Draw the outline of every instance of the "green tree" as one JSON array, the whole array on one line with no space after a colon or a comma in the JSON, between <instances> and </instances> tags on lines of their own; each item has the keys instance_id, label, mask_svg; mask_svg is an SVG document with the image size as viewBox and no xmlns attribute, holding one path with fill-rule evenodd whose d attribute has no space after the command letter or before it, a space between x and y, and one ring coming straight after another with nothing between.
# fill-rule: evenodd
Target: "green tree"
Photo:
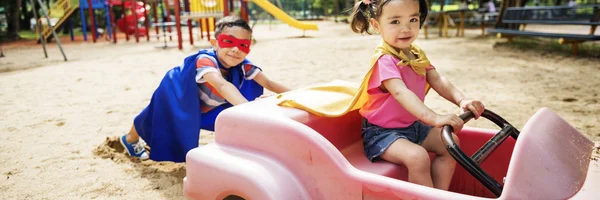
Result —
<instances>
[{"instance_id":1,"label":"green tree","mask_svg":"<svg viewBox=\"0 0 600 200\"><path fill-rule=\"evenodd\" d=\"M11 0L7 1L1 1L0 3L0 7L4 7L6 11L6 16L8 24L7 32L6 37L5 39L10 40L18 39L19 37L18 32L20 29L20 12L22 0Z\"/></svg>"},{"instance_id":2,"label":"green tree","mask_svg":"<svg viewBox=\"0 0 600 200\"><path fill-rule=\"evenodd\" d=\"M34 17L33 12L33 10L28 7L30 3L30 1L26 0L21 0L22 2L21 8L20 12L22 17L20 17L20 26L19 26L21 30L27 29L31 25L30 23L30 19Z\"/></svg>"}]
</instances>

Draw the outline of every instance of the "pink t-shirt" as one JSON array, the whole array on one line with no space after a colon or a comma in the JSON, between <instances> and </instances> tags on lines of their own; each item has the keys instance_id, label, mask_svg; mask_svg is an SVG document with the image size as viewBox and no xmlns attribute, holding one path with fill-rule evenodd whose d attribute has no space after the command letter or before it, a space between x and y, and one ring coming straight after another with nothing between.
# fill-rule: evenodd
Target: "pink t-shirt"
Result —
<instances>
[{"instance_id":1,"label":"pink t-shirt","mask_svg":"<svg viewBox=\"0 0 600 200\"><path fill-rule=\"evenodd\" d=\"M384 92L379 88L385 80L396 78L401 79L405 84L407 88L419 97L423 102L425 95L426 77L416 74L410 66L399 66L395 65L401 60L393 56L389 55L384 55L380 57L375 65L368 84L368 100L362 107L359 112L365 118L371 123L386 128L402 128L407 127L418 119L401 106L401 105L389 92ZM431 65L427 70L435 69Z\"/></svg>"}]
</instances>

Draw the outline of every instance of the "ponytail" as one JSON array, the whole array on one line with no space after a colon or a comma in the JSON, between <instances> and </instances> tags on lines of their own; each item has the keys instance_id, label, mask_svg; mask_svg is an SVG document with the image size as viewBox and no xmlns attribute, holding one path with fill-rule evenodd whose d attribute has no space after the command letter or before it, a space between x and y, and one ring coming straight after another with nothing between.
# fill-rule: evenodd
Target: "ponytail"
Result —
<instances>
[{"instance_id":1,"label":"ponytail","mask_svg":"<svg viewBox=\"0 0 600 200\"><path fill-rule=\"evenodd\" d=\"M420 14L419 19L420 17L420 27L421 29L426 21L428 15L429 9L429 4L428 0L418 0L419 2L419 8Z\"/></svg>"},{"instance_id":2,"label":"ponytail","mask_svg":"<svg viewBox=\"0 0 600 200\"><path fill-rule=\"evenodd\" d=\"M374 13L373 11L372 4L370 3L365 3L362 1L360 1L354 4L352 15L351 13L351 21L350 25L352 30L357 33L364 33L371 34L369 30L370 24L369 20L374 17Z\"/></svg>"}]
</instances>

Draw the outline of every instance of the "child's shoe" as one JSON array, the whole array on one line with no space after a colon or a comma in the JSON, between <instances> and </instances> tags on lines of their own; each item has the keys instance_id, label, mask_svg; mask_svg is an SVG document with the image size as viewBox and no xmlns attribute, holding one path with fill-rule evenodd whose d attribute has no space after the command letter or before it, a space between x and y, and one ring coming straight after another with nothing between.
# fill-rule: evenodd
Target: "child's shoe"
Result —
<instances>
[{"instance_id":1,"label":"child's shoe","mask_svg":"<svg viewBox=\"0 0 600 200\"><path fill-rule=\"evenodd\" d=\"M141 160L145 160L149 158L149 156L146 151L142 143L138 141L133 143L128 143L126 140L126 135L124 135L120 138L120 142L130 156L137 157Z\"/></svg>"}]
</instances>

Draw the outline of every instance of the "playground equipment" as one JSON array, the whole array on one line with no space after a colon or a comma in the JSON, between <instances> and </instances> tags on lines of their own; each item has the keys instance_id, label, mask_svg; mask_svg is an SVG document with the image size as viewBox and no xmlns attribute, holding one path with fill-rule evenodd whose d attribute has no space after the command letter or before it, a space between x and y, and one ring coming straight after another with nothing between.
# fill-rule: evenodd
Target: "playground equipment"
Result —
<instances>
[{"instance_id":1,"label":"playground equipment","mask_svg":"<svg viewBox=\"0 0 600 200\"><path fill-rule=\"evenodd\" d=\"M149 12L148 7L145 3L141 2L137 2L133 3L130 1L125 1L123 4L119 1L112 4L114 6L119 6L119 5L123 7L125 11L129 10L131 13L123 16L124 17L117 20L116 23L117 28L122 32L126 33L127 35L131 35L136 34L140 36L147 36L147 27L143 26L139 26L139 22L146 22L146 17Z\"/></svg>"},{"instance_id":2,"label":"playground equipment","mask_svg":"<svg viewBox=\"0 0 600 200\"><path fill-rule=\"evenodd\" d=\"M41 0L37 0L45 17L47 24L47 28L53 36L56 41L59 48L64 59L64 61L67 61L67 57L62 48L62 46L58 37L50 20L50 17L46 8ZM44 52L46 58L49 58L48 57L45 44L46 40L44 36L42 31L38 31L40 41L42 44ZM34 17L37 19L37 11L36 9L34 0L30 0L33 10ZM41 21L38 21L36 28L38 30L44 30L42 26L42 25ZM39 19L42 20L41 16Z\"/></svg>"},{"instance_id":3,"label":"playground equipment","mask_svg":"<svg viewBox=\"0 0 600 200\"><path fill-rule=\"evenodd\" d=\"M192 24L192 20L197 20L199 24L200 32L200 38L202 39L206 35L207 39L210 40L211 34L209 33L214 32L214 26L217 18L229 15L228 10L224 9L226 6L224 5L229 5L234 1L230 0L192 0L184 2L184 13L183 18L187 20L187 25L189 30L190 44L194 45L193 44ZM247 13L244 8L240 8L240 14L243 18L247 20ZM205 31L205 34L202 32Z\"/></svg>"},{"instance_id":4,"label":"playground equipment","mask_svg":"<svg viewBox=\"0 0 600 200\"><path fill-rule=\"evenodd\" d=\"M57 0L52 6L50 15L55 17L55 22L51 22L52 26L44 25L41 31L44 39L47 39L51 33L49 26L53 30L69 20L72 13L79 8L82 19L84 38L87 42L87 24L85 19L84 10L87 9L89 13L91 24L93 41L95 42L98 35L96 28L96 18L93 9L102 9L106 10L107 34L110 39L111 35L115 44L117 42L116 29L124 32L128 41L130 35L134 35L138 43L139 37L144 35L149 41L150 21L149 14L150 6L146 3L151 3L154 10L154 21L151 26L155 27L156 37L159 37L159 27L163 28L163 35L166 39L167 34L172 41L171 30L175 26L179 49L182 49L182 43L181 20L186 20L188 28L190 45L194 43L193 26L192 22L197 20L200 30L200 38L206 37L209 41L214 28L216 19L221 17L230 15L230 12L234 10L236 6L239 7L241 17L248 20L248 8L246 0L239 0L239 4L235 4L236 0L143 0L139 2L135 0ZM303 30L319 30L315 24L300 22L291 17L281 10L266 0L251 0L255 3L277 18L293 27ZM115 21L112 10L115 6L121 6L123 11L123 16ZM161 5L163 22L158 22L157 10L157 5ZM172 15L176 17L173 23L171 21L171 5L173 9ZM71 39L74 40L72 28L71 26ZM40 18L37 22L42 24Z\"/></svg>"},{"instance_id":5,"label":"playground equipment","mask_svg":"<svg viewBox=\"0 0 600 200\"><path fill-rule=\"evenodd\" d=\"M162 33L164 44L161 48L165 49L168 48L167 41L167 29L169 33L169 40L172 40L171 31L171 27L175 24L174 22L170 22L170 16L168 11L168 7L169 5L165 3L161 0L157 3L153 3L154 15L154 20L153 27L155 27L156 34L155 32L155 34L157 39L160 39L159 34L159 27L163 28L162 29ZM163 19L162 23L158 23L157 11L158 13L157 5L160 5L160 9L162 14L162 19ZM164 8L167 7L167 9Z\"/></svg>"},{"instance_id":6,"label":"playground equipment","mask_svg":"<svg viewBox=\"0 0 600 200\"><path fill-rule=\"evenodd\" d=\"M483 116L501 127L500 131L489 129L466 127L457 133L461 141L460 149L453 141L451 135L452 129L448 126L444 127L442 137L446 147L458 162L449 191L444 191L407 182L407 168L384 161L369 162L364 154L360 132L361 116L356 110L339 117L331 118L317 116L302 110L277 106L273 96L233 107L222 112L216 122L216 133L215 142L193 149L187 154L184 187L185 196L192 199L222 199L235 196L247 199L453 199L560 199L594 199L599 196L600 162L593 157L592 150L599 151L592 142L549 109L543 108L533 115L520 132L499 116L490 111L485 111ZM289 91L290 95L319 95L318 100L334 103L345 97L327 95L314 91ZM472 118L472 114L466 113L460 116L466 121Z\"/></svg>"},{"instance_id":7,"label":"playground equipment","mask_svg":"<svg viewBox=\"0 0 600 200\"><path fill-rule=\"evenodd\" d=\"M251 0L252 2L256 4L275 17L285 23L286 23L295 28L303 30L318 30L318 26L316 24L310 23L301 22L293 18L277 7L267 0Z\"/></svg>"},{"instance_id":8,"label":"playground equipment","mask_svg":"<svg viewBox=\"0 0 600 200\"><path fill-rule=\"evenodd\" d=\"M84 12L85 9L88 9L89 16L91 21L91 34L94 42L96 42L97 37L98 37L96 18L95 14L93 10L96 9L104 9L106 12L105 17L107 25L107 30L109 38L110 38L112 30L111 19L110 15L111 11L109 8L109 3L105 0L79 0L79 4L80 13L82 21L82 30L84 38L84 41L87 41L87 27ZM73 32L71 29L71 33ZM73 41L73 36L72 39Z\"/></svg>"},{"instance_id":9,"label":"playground equipment","mask_svg":"<svg viewBox=\"0 0 600 200\"><path fill-rule=\"evenodd\" d=\"M187 24L189 31L190 44L193 44L192 20L198 20L200 27L200 37L203 38L205 34L209 40L210 38L210 32L214 32L214 25L217 18L230 15L230 13L234 8L234 0L192 0L188 1L184 0L184 11L182 15L179 15L181 7L179 0L174 0L175 19L175 25L177 33L178 45L179 49L183 48L182 44L181 19L187 20ZM277 18L293 27L303 30L318 30L318 28L315 24L300 22L296 20L266 0L251 0L255 3ZM240 0L239 8L241 17L248 20L248 11L247 2L244 0ZM206 34L202 33L206 30Z\"/></svg>"},{"instance_id":10,"label":"playground equipment","mask_svg":"<svg viewBox=\"0 0 600 200\"><path fill-rule=\"evenodd\" d=\"M65 22L70 19L71 14L79 7L79 0L58 0L49 8L48 15L48 21L42 17L38 18L36 23L42 26L36 26L36 32L41 32L38 35L38 40L40 36L43 40L47 40L57 28ZM32 2L32 5L36 3Z\"/></svg>"},{"instance_id":11,"label":"playground equipment","mask_svg":"<svg viewBox=\"0 0 600 200\"><path fill-rule=\"evenodd\" d=\"M115 6L121 6L124 15L115 22L117 29L125 33L127 41L130 35L134 35L138 43L140 37L146 36L148 41L150 37L150 23L151 19L147 16L150 12L150 4L152 5L154 22L151 24L155 29L154 36L158 39L161 34L159 34L159 28L163 28L162 35L165 39L168 35L170 41L172 38L172 27L175 25L179 36L181 33L181 26L180 22L181 18L187 18L190 35L190 43L193 44L192 19L199 19L201 26L201 38L202 36L202 29L206 30L209 37L210 31L214 31L214 18L223 16L222 5L218 5L220 1L214 1L206 3L202 3L196 0L188 1L184 0L185 9L184 16L180 16L181 1L177 0L143 0L140 2L132 0L111 0L108 4L111 9ZM159 17L158 12L160 6L161 19L162 18L161 22L158 21ZM176 22L171 22L171 15L176 17ZM171 13L171 5L174 9L174 13ZM181 47L181 38L177 38ZM115 34L114 41L116 43L117 39ZM112 15L111 20L115 21ZM207 21L208 17L212 19ZM166 38L165 40L165 48L166 46ZM208 25L210 21L212 24ZM203 28L205 26L208 28Z\"/></svg>"},{"instance_id":12,"label":"playground equipment","mask_svg":"<svg viewBox=\"0 0 600 200\"><path fill-rule=\"evenodd\" d=\"M112 33L112 27L109 13L110 11L106 0L58 0L50 7L48 15L51 19L46 23L42 17L37 20L37 24L41 24L41 26L37 26L36 32L41 32L40 37L47 41L53 30L54 31L66 22L69 24L71 40L74 40L72 23L70 22L72 14L79 8L80 14L82 21L82 28L84 39L87 42L87 22L84 11L87 9L89 13L91 24L93 42L95 42L98 35L97 29L96 17L93 10L96 9L104 9L106 12L107 33Z\"/></svg>"}]
</instances>

